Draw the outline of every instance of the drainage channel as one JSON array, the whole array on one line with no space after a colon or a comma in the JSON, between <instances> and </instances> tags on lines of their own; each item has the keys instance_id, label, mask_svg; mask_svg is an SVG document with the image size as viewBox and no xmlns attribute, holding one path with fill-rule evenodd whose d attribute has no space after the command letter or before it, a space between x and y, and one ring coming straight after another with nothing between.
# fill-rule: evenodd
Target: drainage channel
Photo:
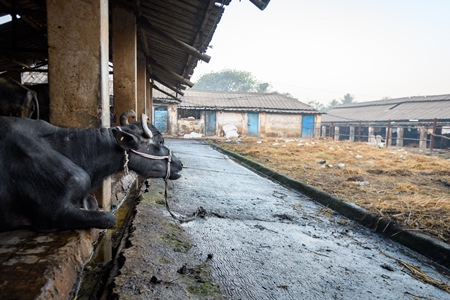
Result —
<instances>
[{"instance_id":1,"label":"drainage channel","mask_svg":"<svg viewBox=\"0 0 450 300\"><path fill-rule=\"evenodd\" d=\"M110 294L110 287L115 276L123 263L120 255L121 249L126 246L127 238L129 231L131 222L135 213L135 208L137 204L137 199L139 195L139 189L133 187L127 196L115 213L117 220L116 226L112 229L105 231L96 244L92 258L85 266L81 277L77 294L74 298L78 300L97 299L108 299Z\"/></svg>"}]
</instances>

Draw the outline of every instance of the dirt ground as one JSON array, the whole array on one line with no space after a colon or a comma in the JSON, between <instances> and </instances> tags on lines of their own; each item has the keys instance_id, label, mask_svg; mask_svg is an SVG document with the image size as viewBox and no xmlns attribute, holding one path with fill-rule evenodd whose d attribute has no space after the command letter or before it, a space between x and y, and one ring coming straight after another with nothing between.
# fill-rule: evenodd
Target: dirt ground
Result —
<instances>
[{"instance_id":1,"label":"dirt ground","mask_svg":"<svg viewBox=\"0 0 450 300\"><path fill-rule=\"evenodd\" d=\"M416 149L400 148L387 148L362 143L324 139L311 140L303 139L265 139L245 137L233 140L218 140L212 141L227 149L234 151L278 172L327 192L398 223L411 230L416 230L436 237L448 243L450 239L450 161L448 154L428 155Z\"/></svg>"}]
</instances>

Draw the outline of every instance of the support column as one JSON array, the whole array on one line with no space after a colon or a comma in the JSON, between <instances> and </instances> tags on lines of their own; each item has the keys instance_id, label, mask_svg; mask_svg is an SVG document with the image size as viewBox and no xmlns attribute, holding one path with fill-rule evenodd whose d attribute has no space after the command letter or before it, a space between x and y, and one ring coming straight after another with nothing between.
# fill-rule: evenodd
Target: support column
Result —
<instances>
[{"instance_id":1,"label":"support column","mask_svg":"<svg viewBox=\"0 0 450 300\"><path fill-rule=\"evenodd\" d=\"M425 150L427 147L427 140L426 142L427 137L427 133L428 133L426 128L420 127L418 129L420 133L419 149Z\"/></svg>"},{"instance_id":2,"label":"support column","mask_svg":"<svg viewBox=\"0 0 450 300\"><path fill-rule=\"evenodd\" d=\"M370 127L372 126L368 127L368 142L372 144L376 144L377 143L376 138L374 134L374 127Z\"/></svg>"},{"instance_id":3,"label":"support column","mask_svg":"<svg viewBox=\"0 0 450 300\"><path fill-rule=\"evenodd\" d=\"M334 129L334 140L339 141L339 126L335 126Z\"/></svg>"},{"instance_id":4,"label":"support column","mask_svg":"<svg viewBox=\"0 0 450 300\"><path fill-rule=\"evenodd\" d=\"M349 133L349 140L352 142L354 142L355 136L354 138L355 132L355 128L354 126L350 126Z\"/></svg>"},{"instance_id":5,"label":"support column","mask_svg":"<svg viewBox=\"0 0 450 300\"><path fill-rule=\"evenodd\" d=\"M55 125L69 127L96 127L109 125L108 67L108 0L94 0L81 2L54 0L47 0L48 26L49 77L50 111L50 122Z\"/></svg>"},{"instance_id":6,"label":"support column","mask_svg":"<svg viewBox=\"0 0 450 300\"><path fill-rule=\"evenodd\" d=\"M58 126L67 127L81 127L85 128L110 127L108 79L109 38L108 0L73 1L65 0L46 0L47 11L49 70L50 122ZM105 180L103 188L95 194L100 206L110 211L111 187L110 180Z\"/></svg>"},{"instance_id":7,"label":"support column","mask_svg":"<svg viewBox=\"0 0 450 300\"><path fill-rule=\"evenodd\" d=\"M392 129L389 124L388 128L387 126L386 129L386 139L385 137L386 143L386 147L391 147L392 145Z\"/></svg>"},{"instance_id":8,"label":"support column","mask_svg":"<svg viewBox=\"0 0 450 300\"><path fill-rule=\"evenodd\" d=\"M138 113L137 100L137 55L136 20L134 13L126 8L120 6L120 2L116 1L112 11L112 27L113 41L112 45L113 59L113 76L114 102L116 117L116 123L120 123L120 115L125 111L131 109ZM140 118L139 114L137 117Z\"/></svg>"},{"instance_id":9,"label":"support column","mask_svg":"<svg viewBox=\"0 0 450 300\"><path fill-rule=\"evenodd\" d=\"M146 112L146 104L147 96L146 98L147 93L146 88L147 90L147 85L146 80L148 82L146 69L147 69L146 63L146 59L145 55L142 51L138 51L137 56L137 111L136 111L138 116L141 116L141 114Z\"/></svg>"},{"instance_id":10,"label":"support column","mask_svg":"<svg viewBox=\"0 0 450 300\"><path fill-rule=\"evenodd\" d=\"M396 146L402 147L403 145L404 128L402 127L397 127L397 141Z\"/></svg>"}]
</instances>

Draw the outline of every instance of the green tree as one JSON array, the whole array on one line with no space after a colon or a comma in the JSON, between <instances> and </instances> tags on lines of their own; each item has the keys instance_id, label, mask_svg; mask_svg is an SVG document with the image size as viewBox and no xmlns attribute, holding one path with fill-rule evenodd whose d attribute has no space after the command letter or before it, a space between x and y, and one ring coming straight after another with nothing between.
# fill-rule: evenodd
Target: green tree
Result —
<instances>
[{"instance_id":1,"label":"green tree","mask_svg":"<svg viewBox=\"0 0 450 300\"><path fill-rule=\"evenodd\" d=\"M248 92L267 93L270 86L270 84L268 83L258 81L250 72L244 71L226 69L218 72L212 72L205 74L198 79L193 88L193 89L200 90L224 91L235 92Z\"/></svg>"},{"instance_id":2,"label":"green tree","mask_svg":"<svg viewBox=\"0 0 450 300\"><path fill-rule=\"evenodd\" d=\"M327 104L329 105L324 106L323 110L320 111L322 112L327 112L336 106L340 104L336 99L334 99Z\"/></svg>"},{"instance_id":3,"label":"green tree","mask_svg":"<svg viewBox=\"0 0 450 300\"><path fill-rule=\"evenodd\" d=\"M344 95L344 98L341 98L341 104L347 104L354 103L354 96L348 93Z\"/></svg>"},{"instance_id":4,"label":"green tree","mask_svg":"<svg viewBox=\"0 0 450 300\"><path fill-rule=\"evenodd\" d=\"M315 109L320 112L326 112L326 108L325 105L316 100L311 100L307 102L307 104Z\"/></svg>"}]
</instances>

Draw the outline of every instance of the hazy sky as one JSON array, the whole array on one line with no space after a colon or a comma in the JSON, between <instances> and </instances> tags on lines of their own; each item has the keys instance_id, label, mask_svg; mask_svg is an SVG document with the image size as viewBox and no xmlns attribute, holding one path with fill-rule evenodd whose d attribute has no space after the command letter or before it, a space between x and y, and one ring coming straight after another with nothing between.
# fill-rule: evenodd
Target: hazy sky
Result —
<instances>
[{"instance_id":1,"label":"hazy sky","mask_svg":"<svg viewBox=\"0 0 450 300\"><path fill-rule=\"evenodd\" d=\"M352 94L358 102L408 96L450 94L450 0L272 0L265 10L261 11L248 0L233 0L227 7L215 33L207 54L213 57L209 63L199 62L192 78L194 82L203 74L228 68L250 72L260 81L269 82L276 91L289 93L302 102L314 100L327 104L334 99L339 100L347 93Z\"/></svg>"}]
</instances>

